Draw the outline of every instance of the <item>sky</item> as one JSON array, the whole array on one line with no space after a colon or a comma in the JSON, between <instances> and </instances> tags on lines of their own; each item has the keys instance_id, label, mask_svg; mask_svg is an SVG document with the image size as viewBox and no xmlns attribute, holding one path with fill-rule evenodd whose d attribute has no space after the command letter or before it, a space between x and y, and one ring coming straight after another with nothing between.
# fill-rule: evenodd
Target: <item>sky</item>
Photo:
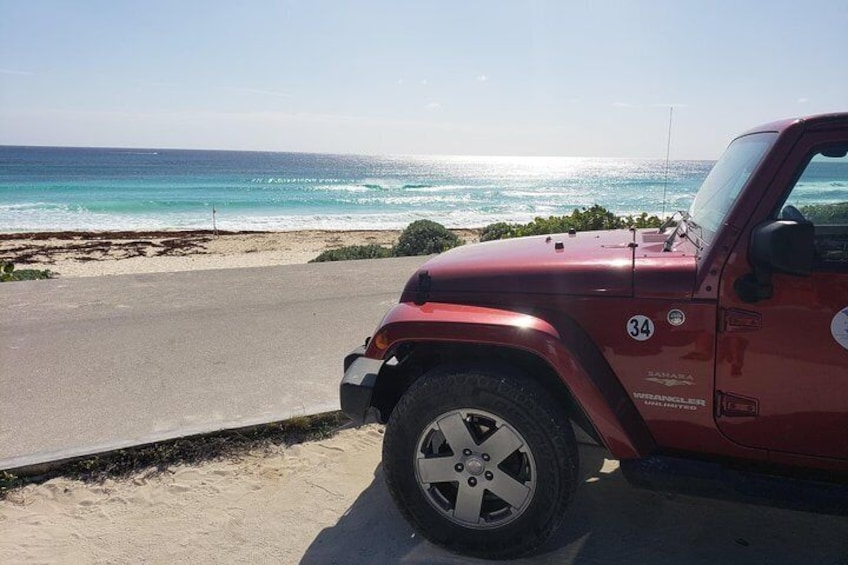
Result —
<instances>
[{"instance_id":1,"label":"sky","mask_svg":"<svg viewBox=\"0 0 848 565\"><path fill-rule=\"evenodd\" d=\"M216 149L375 154L517 155L666 158L670 107L674 107L670 151L672 159L717 159L732 137L756 125L782 118L848 109L848 1L823 0L807 6L797 1L588 1L370 1L172 0L0 0L0 145L37 145Z\"/></svg>"}]
</instances>

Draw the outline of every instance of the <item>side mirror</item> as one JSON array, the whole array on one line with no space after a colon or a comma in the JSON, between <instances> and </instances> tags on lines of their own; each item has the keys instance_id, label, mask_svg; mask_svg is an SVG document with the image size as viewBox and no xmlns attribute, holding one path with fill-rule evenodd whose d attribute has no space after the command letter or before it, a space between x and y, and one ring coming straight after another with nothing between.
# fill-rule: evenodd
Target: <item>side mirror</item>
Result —
<instances>
[{"instance_id":1,"label":"side mirror","mask_svg":"<svg viewBox=\"0 0 848 565\"><path fill-rule=\"evenodd\" d=\"M814 256L814 226L811 222L803 221L776 220L759 225L752 231L749 249L749 258L754 271L741 277L734 282L734 289L739 297L746 302L755 302L759 300L771 298L773 292L772 273L777 272L800 276L807 276L811 273Z\"/></svg>"},{"instance_id":2,"label":"side mirror","mask_svg":"<svg viewBox=\"0 0 848 565\"><path fill-rule=\"evenodd\" d=\"M814 256L814 226L811 222L778 220L765 223L753 229L749 251L749 257L755 269L763 269L800 276L807 276L811 273Z\"/></svg>"}]
</instances>

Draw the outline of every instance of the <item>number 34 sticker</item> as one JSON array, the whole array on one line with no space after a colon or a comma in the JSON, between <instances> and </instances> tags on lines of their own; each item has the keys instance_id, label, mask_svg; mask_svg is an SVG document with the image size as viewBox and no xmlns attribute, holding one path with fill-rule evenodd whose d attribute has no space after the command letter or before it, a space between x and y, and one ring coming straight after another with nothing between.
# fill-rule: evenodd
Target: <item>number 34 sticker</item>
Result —
<instances>
[{"instance_id":1,"label":"number 34 sticker","mask_svg":"<svg viewBox=\"0 0 848 565\"><path fill-rule=\"evenodd\" d=\"M655 327L653 321L645 315L634 315L627 322L627 332L630 337L638 341L645 341L649 339L653 336Z\"/></svg>"}]
</instances>

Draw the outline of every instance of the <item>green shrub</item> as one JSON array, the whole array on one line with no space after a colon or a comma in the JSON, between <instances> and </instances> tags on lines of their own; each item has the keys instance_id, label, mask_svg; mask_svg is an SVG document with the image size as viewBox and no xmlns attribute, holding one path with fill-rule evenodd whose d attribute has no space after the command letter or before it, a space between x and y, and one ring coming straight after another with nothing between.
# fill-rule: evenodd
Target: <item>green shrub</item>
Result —
<instances>
[{"instance_id":1,"label":"green shrub","mask_svg":"<svg viewBox=\"0 0 848 565\"><path fill-rule=\"evenodd\" d=\"M459 238L439 223L428 220L417 220L407 227L400 236L395 251L395 256L413 256L440 253L451 248L458 246L461 242Z\"/></svg>"},{"instance_id":2,"label":"green shrub","mask_svg":"<svg viewBox=\"0 0 848 565\"><path fill-rule=\"evenodd\" d=\"M501 239L505 239L516 236L513 233L516 225L503 222L497 222L499 223L489 224L483 228L480 235L480 240L482 242Z\"/></svg>"},{"instance_id":3,"label":"green shrub","mask_svg":"<svg viewBox=\"0 0 848 565\"><path fill-rule=\"evenodd\" d=\"M580 231L591 231L598 230L617 229L622 227L622 220L613 213L600 205L595 204L591 207L580 210L575 209L569 218L571 222L571 228Z\"/></svg>"},{"instance_id":4,"label":"green shrub","mask_svg":"<svg viewBox=\"0 0 848 565\"><path fill-rule=\"evenodd\" d=\"M26 483L17 476L4 471L0 471L0 501L4 498L9 491L21 486Z\"/></svg>"},{"instance_id":5,"label":"green shrub","mask_svg":"<svg viewBox=\"0 0 848 565\"><path fill-rule=\"evenodd\" d=\"M660 227L664 223L662 219L655 215L649 215L645 212L642 212L641 214L635 217L631 215L619 217L623 223L622 227L642 229Z\"/></svg>"},{"instance_id":6,"label":"green shrub","mask_svg":"<svg viewBox=\"0 0 848 565\"><path fill-rule=\"evenodd\" d=\"M320 262L384 258L392 256L392 250L375 244L357 245L349 246L328 250L323 252L309 262Z\"/></svg>"},{"instance_id":7,"label":"green shrub","mask_svg":"<svg viewBox=\"0 0 848 565\"><path fill-rule=\"evenodd\" d=\"M563 233L573 229L577 231L587 231L628 228L633 227L638 228L659 227L662 222L657 216L643 213L638 216L617 216L605 208L597 204L588 208L576 209L568 216L551 216L547 218L538 217L526 224L507 224L502 222L488 225L481 231L481 241L546 234Z\"/></svg>"},{"instance_id":8,"label":"green shrub","mask_svg":"<svg viewBox=\"0 0 848 565\"><path fill-rule=\"evenodd\" d=\"M848 223L848 202L840 202L842 203L810 205L802 206L799 210L806 218L816 224L829 225L843 225Z\"/></svg>"},{"instance_id":9,"label":"green shrub","mask_svg":"<svg viewBox=\"0 0 848 565\"><path fill-rule=\"evenodd\" d=\"M628 228L632 227L639 228L659 227L662 222L656 215L649 215L644 212L636 216L617 216L600 205L594 205L588 208L576 209L569 215L544 218L539 217L526 224L512 224L501 222L488 225L481 232L480 241L487 241L542 234L563 233L573 229L580 231ZM409 225L400 235L397 245L392 250L376 245L356 245L325 251L309 262L316 262L424 255L439 253L462 244L460 238L440 224L429 220L418 220Z\"/></svg>"},{"instance_id":10,"label":"green shrub","mask_svg":"<svg viewBox=\"0 0 848 565\"><path fill-rule=\"evenodd\" d=\"M48 279L52 277L53 273L48 270L24 269L20 270L16 270L14 264L10 262L0 262L0 282Z\"/></svg>"}]
</instances>

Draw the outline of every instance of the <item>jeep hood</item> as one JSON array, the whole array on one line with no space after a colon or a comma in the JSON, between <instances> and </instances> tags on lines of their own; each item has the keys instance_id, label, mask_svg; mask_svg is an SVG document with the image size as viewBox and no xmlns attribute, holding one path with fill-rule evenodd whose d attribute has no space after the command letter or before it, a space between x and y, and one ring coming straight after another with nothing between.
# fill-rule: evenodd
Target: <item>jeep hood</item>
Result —
<instances>
[{"instance_id":1,"label":"jeep hood","mask_svg":"<svg viewBox=\"0 0 848 565\"><path fill-rule=\"evenodd\" d=\"M657 234L655 230L627 230L599 231L519 238L462 246L439 255L425 263L410 279L405 288L401 301L452 301L455 294L529 294L630 297L635 296L678 298L691 297L695 271L694 250L685 240L669 253L661 250L666 234Z\"/></svg>"}]
</instances>

